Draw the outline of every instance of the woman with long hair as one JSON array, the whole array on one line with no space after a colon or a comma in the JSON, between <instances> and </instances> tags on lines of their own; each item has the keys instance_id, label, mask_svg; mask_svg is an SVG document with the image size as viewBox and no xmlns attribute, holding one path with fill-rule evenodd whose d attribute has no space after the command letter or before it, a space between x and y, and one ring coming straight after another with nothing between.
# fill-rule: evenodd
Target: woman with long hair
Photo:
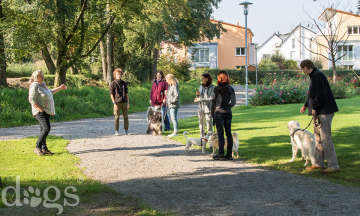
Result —
<instances>
[{"instance_id":1,"label":"woman with long hair","mask_svg":"<svg viewBox=\"0 0 360 216\"><path fill-rule=\"evenodd\" d=\"M222 70L217 73L217 84L219 85L214 88L215 97L212 103L211 116L214 116L217 132L218 134L219 150L218 154L214 155L213 158L215 160L233 160L232 155L233 139L231 131L232 113L231 109L236 105L236 99L234 89L230 85L230 80L229 76L227 72ZM225 142L224 135L224 127L225 131L228 145L227 146L227 153L228 154L224 155L224 146Z\"/></svg>"},{"instance_id":2,"label":"woman with long hair","mask_svg":"<svg viewBox=\"0 0 360 216\"><path fill-rule=\"evenodd\" d=\"M199 90L197 93L198 97L195 98L194 102L199 102L198 109L199 127L200 131L200 135L201 137L205 136L205 122L207 126L207 131L209 135L213 133L212 127L213 125L211 115L211 109L212 101L215 97L214 91L215 87L212 83L214 81L209 73L205 73L201 75L201 80L202 84L200 85ZM210 148L212 148L210 141L209 144Z\"/></svg>"},{"instance_id":3,"label":"woman with long hair","mask_svg":"<svg viewBox=\"0 0 360 216\"><path fill-rule=\"evenodd\" d=\"M49 90L44 82L44 76L42 70L37 70L33 72L29 82L31 84L29 90L29 101L31 104L32 109L32 113L39 122L40 126L40 133L34 153L40 156L45 154L52 155L53 153L47 148L46 139L49 133L51 128L49 120L51 115L55 115L55 107L54 102L53 95L60 90L64 90L68 88L63 84L59 87Z\"/></svg>"},{"instance_id":4,"label":"woman with long hair","mask_svg":"<svg viewBox=\"0 0 360 216\"><path fill-rule=\"evenodd\" d=\"M149 102L151 106L159 106L161 107L161 111L165 117L164 121L165 129L166 130L170 130L170 124L169 119L167 114L166 103L166 98L165 91L168 90L168 85L165 79L165 77L162 71L157 71L155 74L152 87L150 94L150 100Z\"/></svg>"},{"instance_id":5,"label":"woman with long hair","mask_svg":"<svg viewBox=\"0 0 360 216\"><path fill-rule=\"evenodd\" d=\"M174 74L167 74L166 77L166 81L169 85L170 86L168 91L167 92L167 106L169 107L170 113L171 118L173 123L174 131L172 134L168 135L169 137L173 137L178 135L178 124L177 117L178 109L180 108L180 104L179 95L180 97L179 90L179 83L177 79L172 75Z\"/></svg>"}]
</instances>

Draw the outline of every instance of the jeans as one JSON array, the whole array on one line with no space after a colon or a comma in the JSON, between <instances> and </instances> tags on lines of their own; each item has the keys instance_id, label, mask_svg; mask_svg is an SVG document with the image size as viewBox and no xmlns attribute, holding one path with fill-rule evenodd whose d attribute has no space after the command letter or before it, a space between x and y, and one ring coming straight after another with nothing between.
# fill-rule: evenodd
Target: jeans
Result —
<instances>
[{"instance_id":1,"label":"jeans","mask_svg":"<svg viewBox=\"0 0 360 216\"><path fill-rule=\"evenodd\" d=\"M123 115L124 119L124 129L127 130L128 130L129 124L128 115L127 104L126 102L124 103L116 103L117 107L118 105L118 110L114 110L115 120L115 131L118 131L119 129L119 125L120 111L122 110Z\"/></svg>"},{"instance_id":2,"label":"jeans","mask_svg":"<svg viewBox=\"0 0 360 216\"><path fill-rule=\"evenodd\" d=\"M167 114L167 110L166 107L162 107L162 110L161 110L163 114L165 117L164 121L165 129L166 130L170 130L170 123L169 118Z\"/></svg>"},{"instance_id":3,"label":"jeans","mask_svg":"<svg viewBox=\"0 0 360 216\"><path fill-rule=\"evenodd\" d=\"M47 151L46 140L46 139L51 129L50 123L49 120L50 115L45 112L40 112L35 116L38 121L39 121L40 125L40 134L38 139L37 142L36 148L42 149L46 149Z\"/></svg>"},{"instance_id":4,"label":"jeans","mask_svg":"<svg viewBox=\"0 0 360 216\"><path fill-rule=\"evenodd\" d=\"M227 147L227 155L232 155L233 139L231 131L232 113L215 113L215 121L218 135L219 149L219 154L224 154L224 146L225 142L224 135L224 126L227 139L228 146Z\"/></svg>"},{"instance_id":5,"label":"jeans","mask_svg":"<svg viewBox=\"0 0 360 216\"><path fill-rule=\"evenodd\" d=\"M175 132L177 133L178 131L178 122L177 118L178 110L180 108L169 108L170 112L170 115L173 123L174 131Z\"/></svg>"},{"instance_id":6,"label":"jeans","mask_svg":"<svg viewBox=\"0 0 360 216\"><path fill-rule=\"evenodd\" d=\"M339 168L336 154L335 150L334 145L331 138L331 126L332 120L334 116L334 113L329 114L324 114L318 115L319 118L321 123L320 127L316 127L314 123L315 148L315 165L318 166L323 167L325 166L324 162L325 156L326 158L328 163L328 167L332 169L337 169Z\"/></svg>"}]
</instances>

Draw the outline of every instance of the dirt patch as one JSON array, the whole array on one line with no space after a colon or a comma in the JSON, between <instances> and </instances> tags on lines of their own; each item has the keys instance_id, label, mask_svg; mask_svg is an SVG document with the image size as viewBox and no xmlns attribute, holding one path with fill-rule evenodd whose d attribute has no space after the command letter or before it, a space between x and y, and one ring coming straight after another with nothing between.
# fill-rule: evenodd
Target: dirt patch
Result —
<instances>
[{"instance_id":1,"label":"dirt patch","mask_svg":"<svg viewBox=\"0 0 360 216\"><path fill-rule=\"evenodd\" d=\"M11 87L18 88L24 88L28 89L30 85L28 82L30 80L27 78L7 78L8 85Z\"/></svg>"}]
</instances>

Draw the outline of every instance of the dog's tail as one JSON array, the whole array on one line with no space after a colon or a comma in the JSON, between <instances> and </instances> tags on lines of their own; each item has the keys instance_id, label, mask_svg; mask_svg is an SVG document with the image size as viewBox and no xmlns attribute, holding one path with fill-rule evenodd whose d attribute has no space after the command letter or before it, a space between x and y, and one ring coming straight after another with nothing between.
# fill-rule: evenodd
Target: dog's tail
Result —
<instances>
[{"instance_id":1,"label":"dog's tail","mask_svg":"<svg viewBox=\"0 0 360 216\"><path fill-rule=\"evenodd\" d=\"M183 136L187 137L186 138L186 139L190 139L184 134L190 134L186 131L184 131Z\"/></svg>"}]
</instances>

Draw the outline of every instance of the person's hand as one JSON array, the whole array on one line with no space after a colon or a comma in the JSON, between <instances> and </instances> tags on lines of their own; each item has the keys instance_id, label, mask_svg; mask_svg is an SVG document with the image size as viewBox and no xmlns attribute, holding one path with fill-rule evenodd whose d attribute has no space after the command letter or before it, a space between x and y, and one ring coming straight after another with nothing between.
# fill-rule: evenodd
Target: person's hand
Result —
<instances>
[{"instance_id":1,"label":"person's hand","mask_svg":"<svg viewBox=\"0 0 360 216\"><path fill-rule=\"evenodd\" d=\"M118 110L118 107L116 103L114 105L114 110Z\"/></svg>"},{"instance_id":2,"label":"person's hand","mask_svg":"<svg viewBox=\"0 0 360 216\"><path fill-rule=\"evenodd\" d=\"M312 109L312 115L316 115L316 110Z\"/></svg>"},{"instance_id":3,"label":"person's hand","mask_svg":"<svg viewBox=\"0 0 360 216\"><path fill-rule=\"evenodd\" d=\"M127 103L127 109L129 109L129 103Z\"/></svg>"},{"instance_id":4,"label":"person's hand","mask_svg":"<svg viewBox=\"0 0 360 216\"><path fill-rule=\"evenodd\" d=\"M150 105L152 105L152 101L151 100L149 101Z\"/></svg>"},{"instance_id":5,"label":"person's hand","mask_svg":"<svg viewBox=\"0 0 360 216\"><path fill-rule=\"evenodd\" d=\"M66 85L63 84L60 86L60 90L66 90L67 89Z\"/></svg>"},{"instance_id":6,"label":"person's hand","mask_svg":"<svg viewBox=\"0 0 360 216\"><path fill-rule=\"evenodd\" d=\"M304 106L302 108L301 106L300 112L303 113L305 112L307 108Z\"/></svg>"},{"instance_id":7,"label":"person's hand","mask_svg":"<svg viewBox=\"0 0 360 216\"><path fill-rule=\"evenodd\" d=\"M163 103L167 102L166 101L166 99L163 99Z\"/></svg>"},{"instance_id":8,"label":"person's hand","mask_svg":"<svg viewBox=\"0 0 360 216\"><path fill-rule=\"evenodd\" d=\"M194 102L199 102L200 100L200 98L196 98L195 97Z\"/></svg>"},{"instance_id":9,"label":"person's hand","mask_svg":"<svg viewBox=\"0 0 360 216\"><path fill-rule=\"evenodd\" d=\"M196 95L200 95L200 92L198 91L196 91Z\"/></svg>"}]
</instances>

